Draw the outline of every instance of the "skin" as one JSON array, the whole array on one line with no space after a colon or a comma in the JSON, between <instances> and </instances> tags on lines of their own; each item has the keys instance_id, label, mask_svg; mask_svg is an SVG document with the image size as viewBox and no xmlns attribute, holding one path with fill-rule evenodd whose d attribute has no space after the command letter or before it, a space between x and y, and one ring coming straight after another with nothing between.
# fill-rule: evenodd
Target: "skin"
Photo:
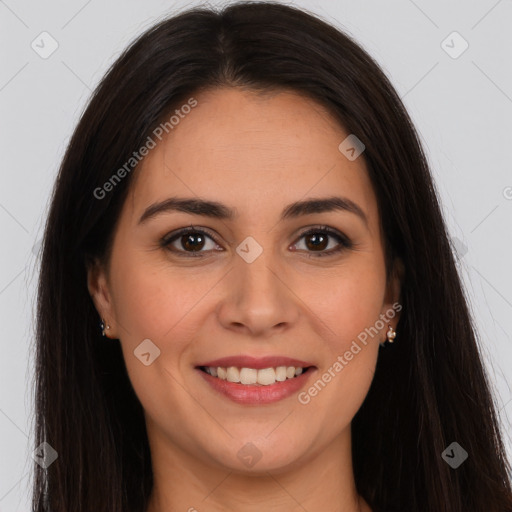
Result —
<instances>
[{"instance_id":1,"label":"skin","mask_svg":"<svg viewBox=\"0 0 512 512\"><path fill-rule=\"evenodd\" d=\"M240 354L290 356L313 363L317 368L307 384L308 388L344 354L362 331L371 326L399 300L400 271L386 284L382 233L376 199L363 157L350 161L337 148L349 134L318 103L291 91L262 95L230 87L196 94L198 105L146 156L138 170L119 220L109 261L89 268L88 287L99 314L110 327L107 337L119 339L131 382L144 408L155 481L148 512L191 511L231 511L256 512L261 510L367 512L371 510L356 491L351 460L351 422L370 388L381 342L385 340L388 323L396 330L398 312L353 358L308 404L300 404L295 395L272 404L251 406L235 403L212 389L194 367L200 363L220 357ZM238 210L235 220L222 220L181 212L165 212L139 225L138 220L149 205L173 196L215 200ZM308 198L324 198L335 194L351 199L367 214L368 226L355 214L345 211L322 212L280 221L281 210L288 204ZM180 236L171 245L179 254L158 245L162 237L190 225L211 230L219 242L205 236L203 245L195 241L205 257L194 258ZM348 237L355 246L327 257L314 256L340 246L334 237L318 249L301 233L324 224ZM235 250L248 235L254 238L264 251L249 265ZM148 367L133 355L135 348L148 338L162 351ZM263 456L249 469L236 455L250 441Z\"/></svg>"}]
</instances>

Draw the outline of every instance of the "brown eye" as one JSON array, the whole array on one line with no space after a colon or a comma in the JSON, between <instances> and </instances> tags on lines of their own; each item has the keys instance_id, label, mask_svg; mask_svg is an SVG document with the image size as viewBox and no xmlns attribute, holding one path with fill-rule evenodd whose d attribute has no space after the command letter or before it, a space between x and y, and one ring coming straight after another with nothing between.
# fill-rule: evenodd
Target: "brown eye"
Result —
<instances>
[{"instance_id":1,"label":"brown eye","mask_svg":"<svg viewBox=\"0 0 512 512\"><path fill-rule=\"evenodd\" d=\"M353 247L353 243L345 236L338 232L326 226L315 228L313 228L302 234L300 238L305 240L305 244L307 252L318 253L310 256L311 257L319 257L333 255L338 253L345 249L349 249ZM330 239L334 239L337 243L331 250L325 251L329 245Z\"/></svg>"},{"instance_id":2,"label":"brown eye","mask_svg":"<svg viewBox=\"0 0 512 512\"><path fill-rule=\"evenodd\" d=\"M160 241L160 245L164 248L180 256L189 257L203 257L207 253L212 251L219 250L219 246L214 237L204 230L191 226L166 236ZM345 249L353 248L353 244L348 238L337 231L324 225L320 227L313 228L302 234L300 238L305 240L305 252L310 253L307 257L318 257L334 255ZM327 250L334 240L335 243L333 248ZM208 247L208 241L210 241L210 247ZM300 244L296 244L292 247L295 247Z\"/></svg>"},{"instance_id":3,"label":"brown eye","mask_svg":"<svg viewBox=\"0 0 512 512\"><path fill-rule=\"evenodd\" d=\"M205 237L200 233L195 234L190 234L182 235L180 242L183 248L187 250L197 251L203 249L205 241Z\"/></svg>"},{"instance_id":4,"label":"brown eye","mask_svg":"<svg viewBox=\"0 0 512 512\"><path fill-rule=\"evenodd\" d=\"M305 237L307 241L306 240L306 245L309 249L314 250L323 250L327 247L328 243L329 236L321 233L313 233Z\"/></svg>"},{"instance_id":5,"label":"brown eye","mask_svg":"<svg viewBox=\"0 0 512 512\"><path fill-rule=\"evenodd\" d=\"M174 253L195 257L202 257L204 253L215 249L217 244L213 237L203 230L190 227L167 236L161 240L160 245L165 248ZM208 247L208 240L211 240L210 247ZM206 247L205 251L202 250Z\"/></svg>"}]
</instances>

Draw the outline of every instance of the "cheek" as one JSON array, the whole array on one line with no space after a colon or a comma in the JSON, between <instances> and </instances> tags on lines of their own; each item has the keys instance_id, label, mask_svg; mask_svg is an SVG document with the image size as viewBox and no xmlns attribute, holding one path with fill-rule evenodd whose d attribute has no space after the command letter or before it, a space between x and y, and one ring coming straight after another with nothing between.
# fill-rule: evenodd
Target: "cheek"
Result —
<instances>
[{"instance_id":1,"label":"cheek","mask_svg":"<svg viewBox=\"0 0 512 512\"><path fill-rule=\"evenodd\" d=\"M129 255L127 250L126 255L113 270L115 315L120 327L120 337L124 344L133 348L146 338L151 339L163 352L171 341L174 354L182 352L188 345L200 322L198 316L203 311L202 307L206 303L205 297L215 286L220 277L212 272L196 271L173 266L163 258L156 258L152 255L135 252Z\"/></svg>"},{"instance_id":2,"label":"cheek","mask_svg":"<svg viewBox=\"0 0 512 512\"><path fill-rule=\"evenodd\" d=\"M307 291L310 307L317 317L323 321L327 328L325 332L331 348L337 352L344 349L353 339L357 339L359 334L376 323L382 310L385 293L385 281L384 270L380 268L378 261L371 264L346 266L338 272L333 272L324 282L323 286L309 286Z\"/></svg>"},{"instance_id":3,"label":"cheek","mask_svg":"<svg viewBox=\"0 0 512 512\"><path fill-rule=\"evenodd\" d=\"M383 337L380 319L385 292L385 279L384 270L377 262L368 260L367 264L360 267L356 265L345 267L325 282L328 286L310 288L309 293L310 308L317 319L317 332L321 335L324 349L323 367L319 369L317 378L304 396L302 403L308 402L317 414L322 415L324 410L336 411L338 419L334 422L337 427L348 424L357 411L364 399L372 381L378 354L379 344Z\"/></svg>"},{"instance_id":4,"label":"cheek","mask_svg":"<svg viewBox=\"0 0 512 512\"><path fill-rule=\"evenodd\" d=\"M179 310L181 302L174 288L166 285L167 284L157 272L145 271L144 267L134 265L124 270L121 266L118 270L116 291L114 301L117 320L121 328L122 339L144 338L157 339L165 326L173 323L179 319L181 311Z\"/></svg>"},{"instance_id":5,"label":"cheek","mask_svg":"<svg viewBox=\"0 0 512 512\"><path fill-rule=\"evenodd\" d=\"M131 257L127 256L116 267L112 266L112 280L115 284L114 291L115 314L120 333L121 347L130 380L140 401L153 416L158 416L158 409L163 401L179 397L181 388L177 383L180 361L190 348L194 332L191 326L199 323L193 314L200 310L198 302L205 292L190 284L190 279L185 279L160 264L156 265L137 255ZM148 352L153 360L147 367L141 360L142 354ZM174 420L168 416L165 422L171 425ZM142 345L143 340L151 339L151 344ZM176 388L176 395L168 392Z\"/></svg>"}]
</instances>

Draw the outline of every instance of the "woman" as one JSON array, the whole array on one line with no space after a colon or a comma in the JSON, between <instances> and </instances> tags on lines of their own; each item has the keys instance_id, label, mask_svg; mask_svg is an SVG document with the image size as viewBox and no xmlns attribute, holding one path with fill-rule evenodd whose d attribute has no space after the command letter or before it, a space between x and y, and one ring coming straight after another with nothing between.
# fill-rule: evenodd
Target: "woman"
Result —
<instances>
[{"instance_id":1,"label":"woman","mask_svg":"<svg viewBox=\"0 0 512 512\"><path fill-rule=\"evenodd\" d=\"M499 512L512 509L512 491L497 416L432 179L418 136L397 94L374 60L346 35L311 14L277 3L238 3L217 11L194 8L159 23L136 40L113 65L95 92L74 133L60 169L45 232L38 298L37 350L36 447L42 443L47 463L35 467L34 511L245 511L276 510Z\"/></svg>"}]
</instances>

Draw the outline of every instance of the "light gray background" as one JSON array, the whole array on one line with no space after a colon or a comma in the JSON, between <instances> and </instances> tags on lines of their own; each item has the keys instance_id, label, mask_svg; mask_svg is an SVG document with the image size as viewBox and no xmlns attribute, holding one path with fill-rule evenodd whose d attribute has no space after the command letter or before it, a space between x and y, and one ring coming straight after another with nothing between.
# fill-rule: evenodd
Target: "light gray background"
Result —
<instances>
[{"instance_id":1,"label":"light gray background","mask_svg":"<svg viewBox=\"0 0 512 512\"><path fill-rule=\"evenodd\" d=\"M512 455L511 423L512 407L512 170L510 151L512 144L512 2L508 0L459 1L448 3L440 0L332 1L297 0L294 4L305 7L346 30L380 63L403 99L421 135L434 175L451 235L456 238L457 255L476 323L483 339L483 352L495 391L506 438L508 453ZM160 18L201 2L144 1L37 1L0 0L0 127L0 227L1 231L0 298L1 343L0 362L0 512L29 511L32 458L32 366L33 310L38 272L36 254L42 232L50 193L63 152L86 101L104 72L130 41ZM44 30L50 33L60 46L48 59L42 59L30 46ZM470 44L458 58L451 58L440 44L455 30ZM447 41L453 53L462 48L461 42L451 37Z\"/></svg>"}]
</instances>

